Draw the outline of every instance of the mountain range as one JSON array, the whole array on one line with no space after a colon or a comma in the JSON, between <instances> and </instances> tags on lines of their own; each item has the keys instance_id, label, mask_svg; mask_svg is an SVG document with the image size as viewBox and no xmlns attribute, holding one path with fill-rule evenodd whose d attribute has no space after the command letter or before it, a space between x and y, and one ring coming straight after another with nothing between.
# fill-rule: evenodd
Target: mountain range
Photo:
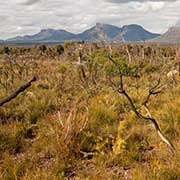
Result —
<instances>
[{"instance_id":1,"label":"mountain range","mask_svg":"<svg viewBox=\"0 0 180 180\"><path fill-rule=\"evenodd\" d=\"M152 33L146 30L141 26L136 24L126 25L122 27L113 26L108 24L96 23L96 25L89 29L84 31L84 32L78 34L74 34L64 30L46 29L41 30L39 33L32 35L19 36L2 41L1 39L0 43L3 44L24 44L45 43L61 43L65 41L107 41L122 42L120 41L133 42L143 41L156 38L160 36L160 34Z\"/></svg>"}]
</instances>

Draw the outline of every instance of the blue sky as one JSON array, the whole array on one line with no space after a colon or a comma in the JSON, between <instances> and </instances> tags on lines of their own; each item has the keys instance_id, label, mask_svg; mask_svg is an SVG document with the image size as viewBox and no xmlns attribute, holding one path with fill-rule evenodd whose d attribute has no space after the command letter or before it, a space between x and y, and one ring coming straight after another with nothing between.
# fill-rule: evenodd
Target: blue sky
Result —
<instances>
[{"instance_id":1,"label":"blue sky","mask_svg":"<svg viewBox=\"0 0 180 180\"><path fill-rule=\"evenodd\" d=\"M92 26L97 22L107 23L119 26L130 24L139 24L148 30L153 32L162 33L166 31L170 27L175 25L180 24L180 0L7 0L1 2L0 11L0 39L4 39L16 36L18 35L33 34L38 32L42 29L52 28L57 29L64 29L74 33L82 32L84 30Z\"/></svg>"}]
</instances>

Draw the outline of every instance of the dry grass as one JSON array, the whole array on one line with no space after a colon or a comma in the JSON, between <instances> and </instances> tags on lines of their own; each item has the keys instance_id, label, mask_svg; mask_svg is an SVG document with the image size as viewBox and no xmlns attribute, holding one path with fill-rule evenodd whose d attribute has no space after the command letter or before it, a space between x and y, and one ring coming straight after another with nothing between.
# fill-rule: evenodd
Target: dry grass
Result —
<instances>
[{"instance_id":1,"label":"dry grass","mask_svg":"<svg viewBox=\"0 0 180 180\"><path fill-rule=\"evenodd\" d=\"M82 61L84 62L83 68L86 77L82 76L81 66L77 65L78 53L78 44L68 43L65 46L65 51L58 51L63 47L50 46L45 48L37 46L33 47L9 47L8 55L1 46L0 63L0 97L3 97L10 93L22 84L30 79L33 75L37 75L38 81L29 89L20 95L14 100L0 108L0 130L0 179L5 180L59 180L63 179L78 180L83 179L92 180L117 179L132 180L146 179L153 180L169 180L180 179L180 166L179 162L180 158L180 144L179 140L180 136L180 114L179 110L180 104L180 80L178 76L176 82L171 79L167 79L166 75L169 70L177 66L175 59L175 47L165 47L153 46L131 45L130 51L132 58L132 64L128 64L128 58L124 45L113 45L113 57L120 65L126 75L125 80L125 87L135 102L136 107L145 114L145 111L141 106L151 84L161 75L162 82L164 85L162 93L152 98L149 106L154 116L157 120L163 132L176 148L176 154L174 155L170 152L168 148L161 140L157 134L151 122L146 122L137 118L125 98L116 92L112 87L110 79L118 86L118 70L109 62L108 57L109 49L99 46L84 44ZM132 77L135 71L137 67L139 78ZM146 54L142 55L142 49Z\"/></svg>"}]
</instances>

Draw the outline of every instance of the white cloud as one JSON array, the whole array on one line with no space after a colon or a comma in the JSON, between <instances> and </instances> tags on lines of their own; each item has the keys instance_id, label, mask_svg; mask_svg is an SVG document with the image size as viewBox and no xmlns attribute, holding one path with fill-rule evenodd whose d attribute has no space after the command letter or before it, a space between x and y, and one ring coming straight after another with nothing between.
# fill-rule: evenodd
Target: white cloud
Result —
<instances>
[{"instance_id":1,"label":"white cloud","mask_svg":"<svg viewBox=\"0 0 180 180\"><path fill-rule=\"evenodd\" d=\"M0 39L3 39L16 36L17 35L32 34L37 32L44 28L65 29L75 33L80 32L90 27L96 23L96 22L100 22L112 24L119 26L127 24L137 23L142 25L149 30L155 32L163 32L167 30L170 26L174 25L178 22L180 15L179 9L180 7L180 0L175 2L166 0L149 0L151 1L145 0L126 0L80 0L76 1L72 0L7 0L1 2L0 11Z\"/></svg>"},{"instance_id":2,"label":"white cloud","mask_svg":"<svg viewBox=\"0 0 180 180\"><path fill-rule=\"evenodd\" d=\"M141 2L139 3L146 2L175 2L178 0L106 0L107 2L118 3L123 3L136 2Z\"/></svg>"},{"instance_id":3,"label":"white cloud","mask_svg":"<svg viewBox=\"0 0 180 180\"><path fill-rule=\"evenodd\" d=\"M144 3L136 2L130 2L129 5L130 8L131 6L134 10L139 11L141 11L145 13L146 12L152 11L151 12L160 10L164 8L165 4L165 2L148 2Z\"/></svg>"}]
</instances>

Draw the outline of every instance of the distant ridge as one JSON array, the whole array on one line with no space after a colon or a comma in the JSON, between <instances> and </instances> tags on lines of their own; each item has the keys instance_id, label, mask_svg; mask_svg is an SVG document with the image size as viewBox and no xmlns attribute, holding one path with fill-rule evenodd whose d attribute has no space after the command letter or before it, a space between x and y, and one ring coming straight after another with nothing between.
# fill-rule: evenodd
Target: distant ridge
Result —
<instances>
[{"instance_id":1,"label":"distant ridge","mask_svg":"<svg viewBox=\"0 0 180 180\"><path fill-rule=\"evenodd\" d=\"M142 26L134 24L128 25L121 27L117 27L112 25L99 23L96 23L96 25L89 29L84 31L84 32L78 34L74 34L64 30L44 29L39 32L39 33L32 35L19 36L2 41L0 41L1 44L22 44L49 43L61 43L65 41L79 41L77 40L84 41L108 41L106 42L114 41L118 42L125 41L130 42L143 41L155 38L161 35L159 34L152 33L144 29Z\"/></svg>"}]
</instances>

